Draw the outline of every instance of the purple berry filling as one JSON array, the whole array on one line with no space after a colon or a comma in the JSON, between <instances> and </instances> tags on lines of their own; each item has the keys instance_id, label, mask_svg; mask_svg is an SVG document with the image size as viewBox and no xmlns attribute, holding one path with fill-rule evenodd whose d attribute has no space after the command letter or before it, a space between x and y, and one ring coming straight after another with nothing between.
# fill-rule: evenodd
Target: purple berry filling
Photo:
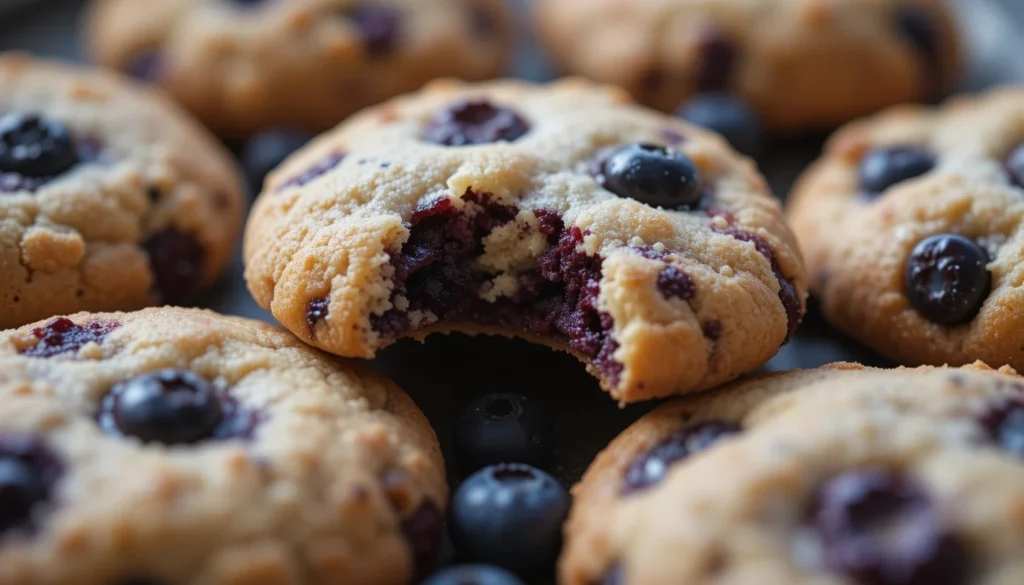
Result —
<instances>
[{"instance_id":1,"label":"purple berry filling","mask_svg":"<svg viewBox=\"0 0 1024 585\"><path fill-rule=\"evenodd\" d=\"M121 325L117 321L94 321L79 325L65 317L58 317L53 319L44 326L33 329L31 333L38 340L38 343L21 351L21 354L30 357L47 358L59 355L76 352L85 345L92 342L101 344L107 335Z\"/></svg>"},{"instance_id":2,"label":"purple berry filling","mask_svg":"<svg viewBox=\"0 0 1024 585\"><path fill-rule=\"evenodd\" d=\"M443 531L443 517L436 503L426 499L412 514L401 521L401 530L413 554L417 574L427 574L433 569L436 563L441 544Z\"/></svg>"},{"instance_id":3,"label":"purple berry filling","mask_svg":"<svg viewBox=\"0 0 1024 585\"><path fill-rule=\"evenodd\" d=\"M322 297L310 300L307 304L306 309L306 316L307 324L312 338L315 326L327 316L329 311L329 302L327 298Z\"/></svg>"},{"instance_id":4,"label":"purple berry filling","mask_svg":"<svg viewBox=\"0 0 1024 585\"><path fill-rule=\"evenodd\" d=\"M691 278L680 269L673 265L667 265L659 274L657 281L657 286L662 295L667 299L676 298L686 301L693 300L695 293L695 286Z\"/></svg>"},{"instance_id":5,"label":"purple berry filling","mask_svg":"<svg viewBox=\"0 0 1024 585\"><path fill-rule=\"evenodd\" d=\"M497 106L483 99L477 99L458 102L445 109L438 112L431 121L424 133L423 140L430 143L452 147L486 144L502 141L513 142L529 131L529 124L513 110L501 106Z\"/></svg>"},{"instance_id":6,"label":"purple berry filling","mask_svg":"<svg viewBox=\"0 0 1024 585\"><path fill-rule=\"evenodd\" d=\"M290 178L278 186L275 191L280 192L293 187L301 187L315 180L335 168L345 160L347 153L342 151L333 151L324 158L298 175Z\"/></svg>"}]
</instances>

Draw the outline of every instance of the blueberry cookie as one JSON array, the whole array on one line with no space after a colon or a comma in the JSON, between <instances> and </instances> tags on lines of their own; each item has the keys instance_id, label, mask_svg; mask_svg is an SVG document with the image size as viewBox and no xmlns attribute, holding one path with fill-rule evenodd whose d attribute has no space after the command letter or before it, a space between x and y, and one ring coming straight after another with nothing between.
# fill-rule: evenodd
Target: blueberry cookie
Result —
<instances>
[{"instance_id":1,"label":"blueberry cookie","mask_svg":"<svg viewBox=\"0 0 1024 585\"><path fill-rule=\"evenodd\" d=\"M445 76L483 80L500 74L511 51L511 15L505 0L313 0L301 1L253 0L163 0L154 3L135 0L94 0L87 24L89 48L95 61L164 87L214 130L226 135L245 136L267 127L288 126L317 131L329 128L357 110L421 86L430 79Z\"/></svg>"},{"instance_id":2,"label":"blueberry cookie","mask_svg":"<svg viewBox=\"0 0 1024 585\"><path fill-rule=\"evenodd\" d=\"M996 372L979 363L969 367L878 370L848 363L767 376L735 384L703 398L669 402L631 426L600 454L575 490L575 506L566 529L567 544L560 562L560 583L567 585L665 585L692 584L741 585L1007 585L1024 583L1024 381L1008 368Z\"/></svg>"},{"instance_id":3,"label":"blueberry cookie","mask_svg":"<svg viewBox=\"0 0 1024 585\"><path fill-rule=\"evenodd\" d=\"M29 325L0 336L0 583L44 585L225 585L404 584L434 557L439 542L446 491L438 444L426 420L405 393L360 365L340 361L310 349L285 331L260 323L192 309L164 308L130 313L78 314Z\"/></svg>"},{"instance_id":4,"label":"blueberry cookie","mask_svg":"<svg viewBox=\"0 0 1024 585\"><path fill-rule=\"evenodd\" d=\"M947 88L960 69L961 51L952 15L944 0L591 0L536 0L534 6L539 30L554 59L567 71L623 86L642 102L668 112L696 94L724 92L739 96L758 113L767 129L779 132L803 131L832 126L889 105L927 98Z\"/></svg>"},{"instance_id":5,"label":"blueberry cookie","mask_svg":"<svg viewBox=\"0 0 1024 585\"><path fill-rule=\"evenodd\" d=\"M886 356L905 364L963 364L978 359L994 364L1024 368L1024 244L1024 88L1008 86L981 96L956 98L939 110L901 107L844 128L830 140L825 154L800 180L791 198L790 218L808 261L812 290L820 297L825 315L835 325Z\"/></svg>"},{"instance_id":6,"label":"blueberry cookie","mask_svg":"<svg viewBox=\"0 0 1024 585\"><path fill-rule=\"evenodd\" d=\"M495 333L518 336L569 351L587 364L611 395L623 402L706 389L763 365L794 330L804 311L805 285L801 259L769 189L751 161L736 154L719 137L631 104L622 91L569 79L546 87L510 81L479 85L438 82L423 91L367 110L296 154L271 175L250 219L245 239L246 278L255 299L289 329L319 348L345 356L366 357L403 336L422 338L433 332Z\"/></svg>"},{"instance_id":7,"label":"blueberry cookie","mask_svg":"<svg viewBox=\"0 0 1024 585\"><path fill-rule=\"evenodd\" d=\"M32 60L22 55L0 56L0 330L59 314L81 310L131 309L158 303L188 303L223 271L241 231L243 196L240 175L226 152L192 120L160 96L132 86L108 74L76 69L70 66Z\"/></svg>"}]
</instances>

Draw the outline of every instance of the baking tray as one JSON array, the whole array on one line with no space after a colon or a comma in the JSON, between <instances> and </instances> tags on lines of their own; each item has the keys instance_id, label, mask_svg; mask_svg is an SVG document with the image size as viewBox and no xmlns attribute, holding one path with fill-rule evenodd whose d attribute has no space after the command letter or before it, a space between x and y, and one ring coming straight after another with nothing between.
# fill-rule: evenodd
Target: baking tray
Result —
<instances>
[{"instance_id":1,"label":"baking tray","mask_svg":"<svg viewBox=\"0 0 1024 585\"><path fill-rule=\"evenodd\" d=\"M450 453L450 425L456 414L474 397L487 392L521 392L542 403L555 420L555 449L549 471L568 487L576 481L596 454L625 427L656 404L648 403L620 409L585 371L582 365L570 356L516 340L454 335L431 337L425 344L405 340L381 352L373 365L399 383L413 397L435 426L445 452L452 487L460 481ZM1024 33L1024 0L956 0L960 21L968 39L971 67L959 91L976 91L1002 83L1024 82ZM82 61L79 27L83 0L0 0L0 50L24 50L40 55ZM872 365L892 365L829 327L821 318L812 299L807 316L792 341L762 369L769 371L814 367L839 360L857 361ZM777 195L784 198L797 174L819 153L824 135L772 143L758 162ZM227 313L273 322L273 318L252 301L243 282L241 261L238 256L223 280L196 305ZM521 33L511 75L540 82L556 75L529 34L524 10L527 0L518 0ZM452 555L449 546L442 556Z\"/></svg>"}]
</instances>

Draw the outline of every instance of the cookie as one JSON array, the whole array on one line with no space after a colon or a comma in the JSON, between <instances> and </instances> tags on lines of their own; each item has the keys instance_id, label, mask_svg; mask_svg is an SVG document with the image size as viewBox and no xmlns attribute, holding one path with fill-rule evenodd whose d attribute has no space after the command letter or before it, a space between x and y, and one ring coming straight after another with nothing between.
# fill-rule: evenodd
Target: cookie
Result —
<instances>
[{"instance_id":1,"label":"cookie","mask_svg":"<svg viewBox=\"0 0 1024 585\"><path fill-rule=\"evenodd\" d=\"M981 96L956 98L940 109L901 107L843 128L830 141L822 158L800 179L790 199L790 219L807 258L812 290L820 298L823 312L834 325L884 355L905 364L965 364L977 359L994 364L1024 368L1024 293L1019 286L1024 259L1024 149L1024 87L1006 87Z\"/></svg>"},{"instance_id":2,"label":"cookie","mask_svg":"<svg viewBox=\"0 0 1024 585\"><path fill-rule=\"evenodd\" d=\"M229 260L241 230L243 207L242 179L228 154L197 123L162 97L106 74L14 54L0 56L0 329L14 327L54 315L82 310L116 310L137 308L158 303L179 304L190 302L217 278Z\"/></svg>"},{"instance_id":3,"label":"cookie","mask_svg":"<svg viewBox=\"0 0 1024 585\"><path fill-rule=\"evenodd\" d=\"M280 2L265 0L165 0L155 5L135 0L94 0L87 21L87 40L93 60L163 87L208 125L222 134L240 138L267 127L288 126L315 131L326 130L357 110L419 87L433 78L445 76L482 80L500 75L511 52L512 16L505 0L314 0L303 2Z\"/></svg>"},{"instance_id":4,"label":"cookie","mask_svg":"<svg viewBox=\"0 0 1024 585\"><path fill-rule=\"evenodd\" d=\"M0 583L46 585L148 584L267 585L404 584L434 557L440 539L446 490L438 443L425 418L405 394L361 365L320 354L283 330L253 321L193 309L165 308L129 313L83 313L51 319L0 335Z\"/></svg>"},{"instance_id":5,"label":"cookie","mask_svg":"<svg viewBox=\"0 0 1024 585\"><path fill-rule=\"evenodd\" d=\"M574 491L574 508L566 528L566 547L560 560L560 583L567 585L656 585L709 583L732 585L1006 585L1024 580L1024 381L1008 368L996 372L979 363L966 368L872 369L849 363L756 378L725 387L711 395L666 403L631 426L598 456Z\"/></svg>"},{"instance_id":6,"label":"cookie","mask_svg":"<svg viewBox=\"0 0 1024 585\"><path fill-rule=\"evenodd\" d=\"M245 236L246 279L255 299L286 327L315 346L343 356L367 357L403 336L422 338L433 332L491 333L517 336L568 351L583 361L617 400L628 402L711 387L765 364L794 330L804 311L805 283L801 259L769 189L751 161L738 156L719 137L630 103L624 92L575 79L544 86L508 81L477 85L443 82L366 111L308 146L271 174L251 216Z\"/></svg>"},{"instance_id":7,"label":"cookie","mask_svg":"<svg viewBox=\"0 0 1024 585\"><path fill-rule=\"evenodd\" d=\"M537 0L533 6L541 39L564 70L625 87L641 102L669 112L688 98L700 93L726 92L742 97L759 115L766 129L788 134L830 127L890 105L927 98L949 87L961 67L961 47L951 10L943 0L720 0L712 2L685 0Z\"/></svg>"}]
</instances>

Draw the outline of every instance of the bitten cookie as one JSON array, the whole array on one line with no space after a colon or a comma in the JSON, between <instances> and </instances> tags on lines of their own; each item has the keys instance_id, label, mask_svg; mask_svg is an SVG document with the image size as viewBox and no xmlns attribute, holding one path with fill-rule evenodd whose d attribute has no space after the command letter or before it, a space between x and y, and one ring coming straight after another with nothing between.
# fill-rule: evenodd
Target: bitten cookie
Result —
<instances>
[{"instance_id":1,"label":"bitten cookie","mask_svg":"<svg viewBox=\"0 0 1024 585\"><path fill-rule=\"evenodd\" d=\"M266 127L287 126L317 131L332 127L353 112L404 92L415 90L431 79L447 76L469 79L487 79L501 74L511 50L512 17L505 0L311 0L305 2L258 0L164 0L155 3L132 0L94 0L87 25L88 41L93 60L162 86L211 127L222 134L243 137Z\"/></svg>"},{"instance_id":2,"label":"bitten cookie","mask_svg":"<svg viewBox=\"0 0 1024 585\"><path fill-rule=\"evenodd\" d=\"M446 491L438 442L424 417L405 393L360 365L336 360L307 347L285 331L264 324L198 310L169 308L129 313L75 314L0 334L0 583L41 585L156 584L196 585L401 584L411 581L416 565L432 562L440 540Z\"/></svg>"},{"instance_id":3,"label":"bitten cookie","mask_svg":"<svg viewBox=\"0 0 1024 585\"><path fill-rule=\"evenodd\" d=\"M158 303L179 304L189 302L218 277L229 258L241 230L243 193L240 175L225 151L192 120L157 94L132 86L110 75L48 62L34 61L23 55L0 56L0 330L63 313L85 310L131 309Z\"/></svg>"},{"instance_id":4,"label":"bitten cookie","mask_svg":"<svg viewBox=\"0 0 1024 585\"><path fill-rule=\"evenodd\" d=\"M574 491L575 505L566 529L566 547L560 562L560 583L567 585L670 585L687 584L746 585L1008 585L1024 582L1024 383L1010 368L996 372L979 363L966 368L872 369L853 364L835 364L818 369L771 375L738 383L704 397L667 403L633 425L600 454Z\"/></svg>"},{"instance_id":5,"label":"bitten cookie","mask_svg":"<svg viewBox=\"0 0 1024 585\"><path fill-rule=\"evenodd\" d=\"M246 278L256 300L288 328L318 347L345 356L367 357L401 337L453 331L515 335L567 350L584 362L613 396L623 402L708 388L763 365L792 333L804 312L805 283L801 260L776 203L752 162L735 154L719 137L631 104L621 91L573 80L540 87L512 81L481 85L438 84L367 111L302 150L271 175L250 219L245 240Z\"/></svg>"},{"instance_id":6,"label":"bitten cookie","mask_svg":"<svg viewBox=\"0 0 1024 585\"><path fill-rule=\"evenodd\" d=\"M830 140L825 154L799 182L791 198L790 218L807 258L813 291L820 297L825 315L833 324L883 354L908 365L947 363L957 365L979 359L988 363L1024 367L1024 240L1024 87L1000 88L984 96L957 98L938 110L901 107L843 129Z\"/></svg>"},{"instance_id":7,"label":"bitten cookie","mask_svg":"<svg viewBox=\"0 0 1024 585\"><path fill-rule=\"evenodd\" d=\"M948 87L960 68L961 50L952 15L943 0L728 0L708 1L680 0L537 0L534 4L537 26L554 59L567 71L623 86L642 102L670 112L686 98L704 92L729 92L742 98L759 114L766 129L782 132L802 131L830 127L890 105L929 97Z\"/></svg>"}]
</instances>

